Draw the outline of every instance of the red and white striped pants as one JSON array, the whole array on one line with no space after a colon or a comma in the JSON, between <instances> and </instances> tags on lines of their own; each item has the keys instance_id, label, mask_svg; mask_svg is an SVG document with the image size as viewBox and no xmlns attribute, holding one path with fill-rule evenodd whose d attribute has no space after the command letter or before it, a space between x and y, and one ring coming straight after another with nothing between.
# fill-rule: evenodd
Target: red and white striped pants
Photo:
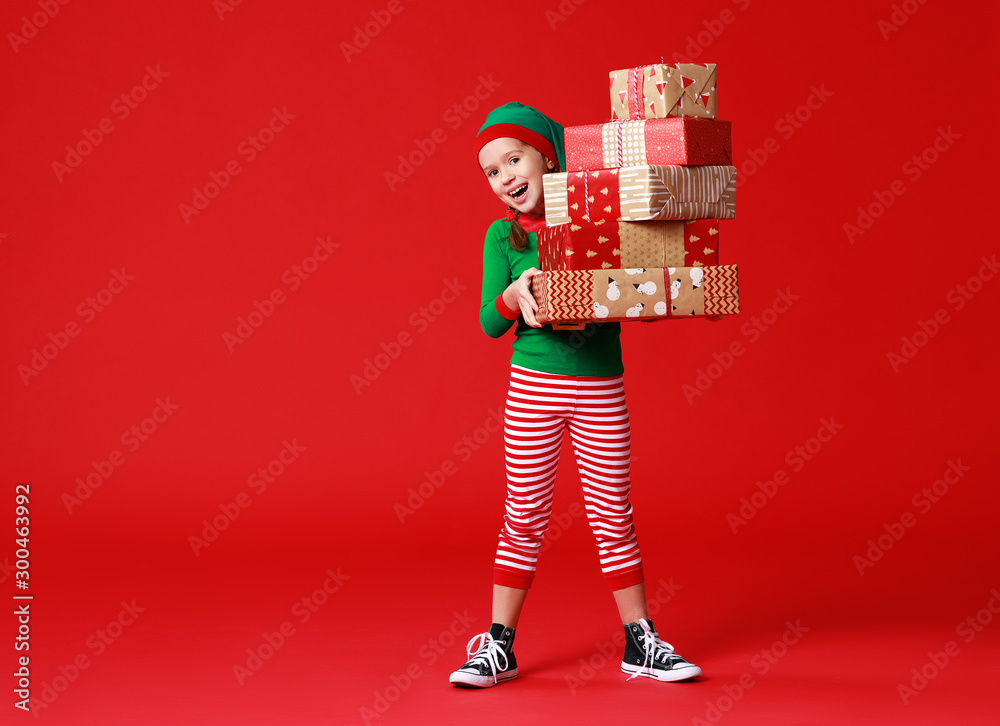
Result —
<instances>
[{"instance_id":1,"label":"red and white striped pants","mask_svg":"<svg viewBox=\"0 0 1000 726\"><path fill-rule=\"evenodd\" d=\"M642 562L634 530L630 500L630 429L622 377L577 377L539 372L512 365L505 415L505 444L508 487L504 519L494 565L494 584L525 589L532 584L541 543L550 518L557 467L564 429L569 429L582 484L586 514L598 546L601 568L612 591L643 582Z\"/></svg>"}]
</instances>

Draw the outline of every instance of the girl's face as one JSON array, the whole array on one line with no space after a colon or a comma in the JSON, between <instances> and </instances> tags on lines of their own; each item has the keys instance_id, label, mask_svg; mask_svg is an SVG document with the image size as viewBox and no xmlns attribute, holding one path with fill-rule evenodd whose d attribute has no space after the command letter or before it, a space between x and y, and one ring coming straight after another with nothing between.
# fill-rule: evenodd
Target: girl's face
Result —
<instances>
[{"instance_id":1,"label":"girl's face","mask_svg":"<svg viewBox=\"0 0 1000 726\"><path fill-rule=\"evenodd\" d=\"M554 169L554 163L529 144L510 137L504 137L492 140L482 147L479 153L479 162L493 190L504 203L517 210L532 217L540 217L544 215L544 199L542 187L542 175Z\"/></svg>"}]
</instances>

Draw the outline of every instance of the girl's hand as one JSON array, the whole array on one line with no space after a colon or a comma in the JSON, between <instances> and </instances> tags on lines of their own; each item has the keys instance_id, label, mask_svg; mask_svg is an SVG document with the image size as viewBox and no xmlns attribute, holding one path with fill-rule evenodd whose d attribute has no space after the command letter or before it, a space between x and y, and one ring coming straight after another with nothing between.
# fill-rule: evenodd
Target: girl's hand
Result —
<instances>
[{"instance_id":1,"label":"girl's hand","mask_svg":"<svg viewBox=\"0 0 1000 726\"><path fill-rule=\"evenodd\" d=\"M535 320L535 316L538 306L531 292L531 279L542 271L533 267L526 270L515 280L509 285L502 295L503 301L510 309L519 308L526 324L531 327L539 328L543 326Z\"/></svg>"}]
</instances>

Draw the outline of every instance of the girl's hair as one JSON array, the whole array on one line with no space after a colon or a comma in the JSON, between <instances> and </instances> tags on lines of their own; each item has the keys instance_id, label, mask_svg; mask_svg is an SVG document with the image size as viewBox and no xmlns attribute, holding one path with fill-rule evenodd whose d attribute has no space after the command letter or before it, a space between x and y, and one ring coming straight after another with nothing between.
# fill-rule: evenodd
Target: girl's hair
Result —
<instances>
[{"instance_id":1,"label":"girl's hair","mask_svg":"<svg viewBox=\"0 0 1000 726\"><path fill-rule=\"evenodd\" d=\"M516 251L523 251L527 248L528 237L527 233L519 223L514 215L511 215L510 222L510 230L508 238L509 246Z\"/></svg>"}]
</instances>

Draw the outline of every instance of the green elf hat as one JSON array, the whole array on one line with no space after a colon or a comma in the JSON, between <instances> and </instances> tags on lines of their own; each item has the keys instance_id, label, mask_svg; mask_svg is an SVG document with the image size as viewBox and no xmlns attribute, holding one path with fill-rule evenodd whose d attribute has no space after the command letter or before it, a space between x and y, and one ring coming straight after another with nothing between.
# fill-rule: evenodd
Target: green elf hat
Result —
<instances>
[{"instance_id":1,"label":"green elf hat","mask_svg":"<svg viewBox=\"0 0 1000 726\"><path fill-rule=\"evenodd\" d=\"M485 122L476 136L476 149L477 155L484 145L497 138L510 137L531 145L549 159L556 162L558 171L566 169L563 126L532 107L515 102L510 102L494 109L488 113Z\"/></svg>"}]
</instances>

